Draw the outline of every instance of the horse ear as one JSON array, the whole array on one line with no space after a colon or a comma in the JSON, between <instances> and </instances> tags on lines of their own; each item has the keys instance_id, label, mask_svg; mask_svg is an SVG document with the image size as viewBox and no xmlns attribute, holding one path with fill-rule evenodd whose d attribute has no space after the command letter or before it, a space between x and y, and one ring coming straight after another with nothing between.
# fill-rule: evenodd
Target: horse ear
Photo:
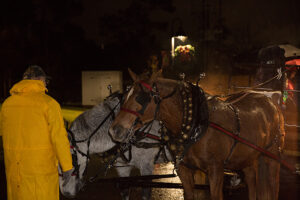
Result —
<instances>
[{"instance_id":1,"label":"horse ear","mask_svg":"<svg viewBox=\"0 0 300 200\"><path fill-rule=\"evenodd\" d=\"M129 68L128 67L128 71L130 75L134 82L138 79L138 76Z\"/></svg>"},{"instance_id":2,"label":"horse ear","mask_svg":"<svg viewBox=\"0 0 300 200\"><path fill-rule=\"evenodd\" d=\"M157 79L158 78L162 78L163 76L162 69L159 70L159 71L152 73L151 78L153 80Z\"/></svg>"}]
</instances>

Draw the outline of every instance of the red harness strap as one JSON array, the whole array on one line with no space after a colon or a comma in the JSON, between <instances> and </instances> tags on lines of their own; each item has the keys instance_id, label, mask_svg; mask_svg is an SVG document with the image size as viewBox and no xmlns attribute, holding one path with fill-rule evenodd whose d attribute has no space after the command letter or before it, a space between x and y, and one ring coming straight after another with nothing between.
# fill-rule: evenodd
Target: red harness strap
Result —
<instances>
[{"instance_id":1,"label":"red harness strap","mask_svg":"<svg viewBox=\"0 0 300 200\"><path fill-rule=\"evenodd\" d=\"M230 132L216 124L212 122L210 122L209 125L210 126L215 129L218 130L227 135L244 144L256 150L273 159L277 161L286 167L290 170L295 173L297 170L296 168L285 161L281 159L276 155L260 147L255 145L248 141Z\"/></svg>"},{"instance_id":2,"label":"red harness strap","mask_svg":"<svg viewBox=\"0 0 300 200\"><path fill-rule=\"evenodd\" d=\"M122 106L121 111L124 111L132 114L138 117L140 117L140 114L138 112L124 108Z\"/></svg>"},{"instance_id":3,"label":"red harness strap","mask_svg":"<svg viewBox=\"0 0 300 200\"><path fill-rule=\"evenodd\" d=\"M162 139L160 137L152 134L147 133L149 134L146 134L146 137L156 140L160 141Z\"/></svg>"},{"instance_id":4,"label":"red harness strap","mask_svg":"<svg viewBox=\"0 0 300 200\"><path fill-rule=\"evenodd\" d=\"M145 136L145 137L159 141L161 140L161 137L148 133L142 132L138 132L138 134L142 135L140 136Z\"/></svg>"},{"instance_id":5,"label":"red harness strap","mask_svg":"<svg viewBox=\"0 0 300 200\"><path fill-rule=\"evenodd\" d=\"M150 91L152 91L152 87L148 84L142 81L139 81L139 83L145 87Z\"/></svg>"}]
</instances>

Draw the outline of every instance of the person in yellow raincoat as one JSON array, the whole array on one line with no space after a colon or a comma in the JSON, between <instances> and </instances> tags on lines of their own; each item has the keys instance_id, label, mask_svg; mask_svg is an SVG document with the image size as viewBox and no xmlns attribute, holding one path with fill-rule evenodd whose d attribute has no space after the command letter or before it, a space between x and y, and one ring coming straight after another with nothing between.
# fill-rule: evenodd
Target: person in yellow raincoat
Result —
<instances>
[{"instance_id":1,"label":"person in yellow raincoat","mask_svg":"<svg viewBox=\"0 0 300 200\"><path fill-rule=\"evenodd\" d=\"M6 99L3 104L1 110L1 115L0 134L3 140L4 155L7 183L7 194L8 200L59 200L59 194L58 161L63 171L63 176L70 177L73 170L71 153L70 152L70 146L62 117L60 105L52 98L46 94L46 75L42 68L35 65L29 67L25 72L22 80L14 85L10 91L11 96Z\"/></svg>"}]
</instances>

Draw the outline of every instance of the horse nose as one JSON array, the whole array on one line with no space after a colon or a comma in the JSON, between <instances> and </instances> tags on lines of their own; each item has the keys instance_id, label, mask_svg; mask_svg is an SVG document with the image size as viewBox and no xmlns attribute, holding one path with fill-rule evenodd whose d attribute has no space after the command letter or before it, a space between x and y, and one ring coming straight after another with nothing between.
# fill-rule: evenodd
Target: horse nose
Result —
<instances>
[{"instance_id":1,"label":"horse nose","mask_svg":"<svg viewBox=\"0 0 300 200\"><path fill-rule=\"evenodd\" d=\"M69 199L74 199L75 197L75 195L74 195L69 192L63 192L63 196L67 197Z\"/></svg>"},{"instance_id":2,"label":"horse nose","mask_svg":"<svg viewBox=\"0 0 300 200\"><path fill-rule=\"evenodd\" d=\"M120 136L123 130L123 127L121 125L117 125L113 127L113 132L116 136Z\"/></svg>"},{"instance_id":3,"label":"horse nose","mask_svg":"<svg viewBox=\"0 0 300 200\"><path fill-rule=\"evenodd\" d=\"M122 134L124 130L124 128L120 125L116 125L112 127L111 127L109 131L114 141L115 140L119 142L121 142L122 138Z\"/></svg>"}]
</instances>

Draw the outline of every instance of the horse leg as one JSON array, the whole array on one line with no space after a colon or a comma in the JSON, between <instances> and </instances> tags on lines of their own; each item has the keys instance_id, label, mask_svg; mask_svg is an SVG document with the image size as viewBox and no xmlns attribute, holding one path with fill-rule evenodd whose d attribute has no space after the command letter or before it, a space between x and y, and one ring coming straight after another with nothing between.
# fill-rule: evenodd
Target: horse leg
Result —
<instances>
[{"instance_id":1,"label":"horse leg","mask_svg":"<svg viewBox=\"0 0 300 200\"><path fill-rule=\"evenodd\" d=\"M118 167L116 168L117 172L120 177L129 177L131 172L132 168L131 166L126 166L124 167ZM124 188L120 188L121 192L120 192L122 200L129 200L129 188L123 189Z\"/></svg>"},{"instance_id":2,"label":"horse leg","mask_svg":"<svg viewBox=\"0 0 300 200\"><path fill-rule=\"evenodd\" d=\"M258 195L258 200L278 200L279 184L280 165L278 162L266 157L262 156L259 158L258 169L258 178L257 185Z\"/></svg>"},{"instance_id":3,"label":"horse leg","mask_svg":"<svg viewBox=\"0 0 300 200\"><path fill-rule=\"evenodd\" d=\"M208 167L208 176L210 188L211 200L223 200L223 188L224 170L223 165L219 164L221 165L212 165Z\"/></svg>"},{"instance_id":4,"label":"horse leg","mask_svg":"<svg viewBox=\"0 0 300 200\"><path fill-rule=\"evenodd\" d=\"M254 165L243 169L244 174L245 176L245 180L247 184L248 188L248 194L249 200L256 200L256 181L257 169L257 165Z\"/></svg>"},{"instance_id":5,"label":"horse leg","mask_svg":"<svg viewBox=\"0 0 300 200\"><path fill-rule=\"evenodd\" d=\"M178 168L178 175L182 183L184 190L184 199L187 200L193 200L194 198L194 184L195 186L194 180L193 174L194 176L194 171L188 168L183 165L179 165Z\"/></svg>"},{"instance_id":6,"label":"horse leg","mask_svg":"<svg viewBox=\"0 0 300 200\"><path fill-rule=\"evenodd\" d=\"M208 184L208 182L207 177L205 173L199 170L196 170L194 173L194 181L195 185L198 184L202 185L204 184ZM209 190L202 189L200 190L194 190L194 198L197 199L208 199L210 198L209 194Z\"/></svg>"}]
</instances>

